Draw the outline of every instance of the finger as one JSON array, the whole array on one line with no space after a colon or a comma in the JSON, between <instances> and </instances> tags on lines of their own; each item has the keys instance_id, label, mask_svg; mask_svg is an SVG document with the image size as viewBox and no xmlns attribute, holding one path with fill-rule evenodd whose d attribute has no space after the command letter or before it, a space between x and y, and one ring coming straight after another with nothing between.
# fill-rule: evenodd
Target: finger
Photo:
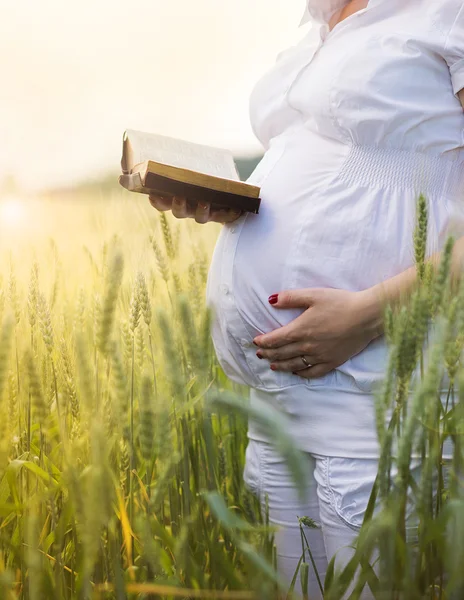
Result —
<instances>
[{"instance_id":1,"label":"finger","mask_svg":"<svg viewBox=\"0 0 464 600\"><path fill-rule=\"evenodd\" d=\"M150 195L149 198L150 204L156 209L163 212L166 211L171 210L172 204L172 198L166 198L168 197Z\"/></svg>"},{"instance_id":2,"label":"finger","mask_svg":"<svg viewBox=\"0 0 464 600\"><path fill-rule=\"evenodd\" d=\"M322 377L326 375L330 372L334 370L334 367L325 363L320 363L310 367L306 369L296 371L294 374L303 378L308 379L312 379Z\"/></svg>"},{"instance_id":3,"label":"finger","mask_svg":"<svg viewBox=\"0 0 464 600\"><path fill-rule=\"evenodd\" d=\"M302 333L299 327L295 326L296 320L289 324L266 334L254 338L253 343L263 349L272 349L281 347L294 342L301 342ZM307 331L305 334L305 338L307 338Z\"/></svg>"},{"instance_id":4,"label":"finger","mask_svg":"<svg viewBox=\"0 0 464 600\"><path fill-rule=\"evenodd\" d=\"M238 219L241 215L242 211L238 210L222 209L216 209L210 212L210 221L222 223L229 223L234 221Z\"/></svg>"},{"instance_id":5,"label":"finger","mask_svg":"<svg viewBox=\"0 0 464 600\"><path fill-rule=\"evenodd\" d=\"M314 289L309 288L307 289L298 289L282 291L271 295L270 298L273 298L272 305L275 308L308 308L313 305L317 291Z\"/></svg>"},{"instance_id":6,"label":"finger","mask_svg":"<svg viewBox=\"0 0 464 600\"><path fill-rule=\"evenodd\" d=\"M308 371L309 369L302 360L301 355L285 361L272 361L270 365L270 369L277 371L297 372L304 371ZM312 360L317 360L306 354L304 356L308 363L312 365Z\"/></svg>"},{"instance_id":7,"label":"finger","mask_svg":"<svg viewBox=\"0 0 464 600\"><path fill-rule=\"evenodd\" d=\"M195 212L195 221L200 224L204 224L208 222L210 218L210 212L211 204L206 202L198 202Z\"/></svg>"},{"instance_id":8,"label":"finger","mask_svg":"<svg viewBox=\"0 0 464 600\"><path fill-rule=\"evenodd\" d=\"M275 349L268 349L260 348L257 352L257 356L271 361L282 361L291 359L303 355L307 356L311 355L312 349L306 341L303 343L291 343Z\"/></svg>"},{"instance_id":9,"label":"finger","mask_svg":"<svg viewBox=\"0 0 464 600\"><path fill-rule=\"evenodd\" d=\"M187 218L189 216L188 211L187 202L187 198L182 196L174 196L172 203L172 212L175 217L179 219Z\"/></svg>"},{"instance_id":10,"label":"finger","mask_svg":"<svg viewBox=\"0 0 464 600\"><path fill-rule=\"evenodd\" d=\"M296 343L307 342L311 332L309 319L310 317L309 308L287 325L277 329L267 334L261 336L257 336L253 341L259 346L263 348L278 348L286 344L294 342Z\"/></svg>"},{"instance_id":11,"label":"finger","mask_svg":"<svg viewBox=\"0 0 464 600\"><path fill-rule=\"evenodd\" d=\"M234 210L226 212L221 222L224 223L231 223L235 221L242 215L242 211L236 211Z\"/></svg>"}]
</instances>

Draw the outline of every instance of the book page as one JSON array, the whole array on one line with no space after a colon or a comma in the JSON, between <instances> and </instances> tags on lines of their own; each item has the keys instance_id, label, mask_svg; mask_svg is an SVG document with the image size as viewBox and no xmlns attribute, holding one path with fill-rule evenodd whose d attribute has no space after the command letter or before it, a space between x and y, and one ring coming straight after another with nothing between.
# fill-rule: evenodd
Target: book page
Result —
<instances>
[{"instance_id":1,"label":"book page","mask_svg":"<svg viewBox=\"0 0 464 600\"><path fill-rule=\"evenodd\" d=\"M236 181L240 180L231 151L201 145L155 134L151 134L128 129L125 134L125 139L129 140L132 151L131 161L132 167L149 160L202 173Z\"/></svg>"}]
</instances>

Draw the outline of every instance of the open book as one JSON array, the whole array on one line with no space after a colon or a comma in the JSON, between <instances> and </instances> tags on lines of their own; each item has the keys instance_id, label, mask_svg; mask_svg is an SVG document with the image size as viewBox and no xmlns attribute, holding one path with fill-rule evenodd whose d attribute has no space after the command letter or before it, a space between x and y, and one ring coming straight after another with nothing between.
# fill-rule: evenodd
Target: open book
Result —
<instances>
[{"instance_id":1,"label":"open book","mask_svg":"<svg viewBox=\"0 0 464 600\"><path fill-rule=\"evenodd\" d=\"M258 213L260 202L260 188L240 181L231 151L206 146L158 135L132 130L126 130L123 139L123 148L121 164L123 174L118 178L121 185L131 191L148 194L158 194L166 196L185 196L194 207L198 201L209 202L216 208L225 207L254 213Z\"/></svg>"}]
</instances>

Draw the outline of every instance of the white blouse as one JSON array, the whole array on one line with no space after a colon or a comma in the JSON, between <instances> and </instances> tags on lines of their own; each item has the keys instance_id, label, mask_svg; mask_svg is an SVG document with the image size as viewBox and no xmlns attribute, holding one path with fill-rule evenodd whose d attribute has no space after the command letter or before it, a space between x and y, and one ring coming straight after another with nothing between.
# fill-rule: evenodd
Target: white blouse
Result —
<instances>
[{"instance_id":1,"label":"white blouse","mask_svg":"<svg viewBox=\"0 0 464 600\"><path fill-rule=\"evenodd\" d=\"M268 303L269 295L288 289L319 287L364 290L414 265L413 237L417 196L424 192L429 202L428 255L441 249L449 232L464 235L464 114L457 94L464 86L464 0L370 0L368 7L339 22L329 33L328 21L348 0L309 0L304 21L310 16L317 22L296 46L281 52L273 68L259 80L249 100L252 129L264 148L266 154L248 181L261 186L262 203L259 215L248 214L222 228L209 271L206 300L213 311L212 337L220 365L232 380L251 386L251 402L260 397L278 408L302 449L320 454L375 458L378 452L374 413L374 389L385 374L388 351L383 335L369 344L367 348L324 377L306 380L291 373L270 371L268 360L258 360L252 338L280 327L297 317L304 309L277 310ZM255 423L250 421L249 436L264 439Z\"/></svg>"}]
</instances>

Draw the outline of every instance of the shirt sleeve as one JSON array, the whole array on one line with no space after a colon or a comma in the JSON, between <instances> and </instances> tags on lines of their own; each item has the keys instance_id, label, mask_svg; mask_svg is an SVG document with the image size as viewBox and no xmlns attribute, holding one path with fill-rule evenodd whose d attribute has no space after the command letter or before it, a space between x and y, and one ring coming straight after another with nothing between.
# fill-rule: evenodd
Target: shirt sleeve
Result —
<instances>
[{"instance_id":1,"label":"shirt sleeve","mask_svg":"<svg viewBox=\"0 0 464 600\"><path fill-rule=\"evenodd\" d=\"M460 6L458 13L455 19L445 44L445 59L450 70L453 90L456 95L464 88L464 3L459 2Z\"/></svg>"}]
</instances>

